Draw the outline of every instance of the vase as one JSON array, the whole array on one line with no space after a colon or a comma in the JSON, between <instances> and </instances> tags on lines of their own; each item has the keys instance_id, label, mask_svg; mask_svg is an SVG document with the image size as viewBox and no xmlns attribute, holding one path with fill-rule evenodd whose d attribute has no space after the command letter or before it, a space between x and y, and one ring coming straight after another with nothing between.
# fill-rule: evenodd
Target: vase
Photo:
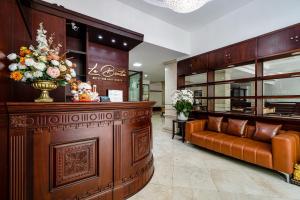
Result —
<instances>
[{"instance_id":1,"label":"vase","mask_svg":"<svg viewBox=\"0 0 300 200\"><path fill-rule=\"evenodd\" d=\"M32 83L31 85L36 89L41 90L41 92L40 97L34 100L36 102L53 102L53 97L52 99L49 95L49 91L56 89L58 86L56 82L54 81L42 80L44 81L37 81Z\"/></svg>"},{"instance_id":2,"label":"vase","mask_svg":"<svg viewBox=\"0 0 300 200\"><path fill-rule=\"evenodd\" d=\"M185 116L183 112L180 112L177 117L178 120L181 121L187 121L188 120L188 116Z\"/></svg>"}]
</instances>

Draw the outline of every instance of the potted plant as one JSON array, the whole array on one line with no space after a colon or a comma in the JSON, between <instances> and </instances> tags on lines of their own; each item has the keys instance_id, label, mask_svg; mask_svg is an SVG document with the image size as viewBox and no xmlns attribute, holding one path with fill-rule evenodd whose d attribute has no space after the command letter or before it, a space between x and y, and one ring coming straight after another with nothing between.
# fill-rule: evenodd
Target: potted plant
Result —
<instances>
[{"instance_id":1,"label":"potted plant","mask_svg":"<svg viewBox=\"0 0 300 200\"><path fill-rule=\"evenodd\" d=\"M188 119L189 114L193 107L193 92L190 90L177 90L173 93L172 98L173 107L176 109L177 113L178 120L185 121Z\"/></svg>"},{"instance_id":2,"label":"potted plant","mask_svg":"<svg viewBox=\"0 0 300 200\"><path fill-rule=\"evenodd\" d=\"M47 39L46 33L48 32L43 28L43 23L40 23L36 38L38 45L35 47L31 45L29 48L24 46L21 47L19 54L13 53L9 54L7 58L14 63L9 65L10 74L10 78L16 81L19 81L31 84L31 86L42 91L40 97L34 101L37 102L53 102L53 99L49 95L48 91L54 90L59 86L64 86L68 83L76 80L75 64L66 58L66 54L59 55L59 51L62 46L59 44L55 46L53 43L53 34Z\"/></svg>"}]
</instances>

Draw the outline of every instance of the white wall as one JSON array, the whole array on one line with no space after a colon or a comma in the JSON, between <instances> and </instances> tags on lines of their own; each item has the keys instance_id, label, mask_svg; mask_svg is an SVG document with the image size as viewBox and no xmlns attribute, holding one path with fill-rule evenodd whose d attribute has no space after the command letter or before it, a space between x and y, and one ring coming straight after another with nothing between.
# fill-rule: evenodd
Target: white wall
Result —
<instances>
[{"instance_id":1,"label":"white wall","mask_svg":"<svg viewBox=\"0 0 300 200\"><path fill-rule=\"evenodd\" d=\"M164 129L167 130L171 131L172 129L172 120L175 119L176 119L176 111L173 107L172 105L172 101L171 97L173 92L177 89L177 63L178 62L175 61L171 62L165 63L165 114Z\"/></svg>"},{"instance_id":2,"label":"white wall","mask_svg":"<svg viewBox=\"0 0 300 200\"><path fill-rule=\"evenodd\" d=\"M192 55L203 53L212 50L231 44L247 39L291 25L295 24L300 22L300 0L254 0L254 1L224 16L205 26L199 30L191 34L191 49Z\"/></svg>"},{"instance_id":3,"label":"white wall","mask_svg":"<svg viewBox=\"0 0 300 200\"><path fill-rule=\"evenodd\" d=\"M144 34L144 41L153 44L187 54L191 53L190 52L190 33L186 31L150 15L144 13L138 10L120 2L116 0L44 0L50 3L55 3L63 6L68 9L73 10L92 17L117 25L140 33Z\"/></svg>"}]
</instances>

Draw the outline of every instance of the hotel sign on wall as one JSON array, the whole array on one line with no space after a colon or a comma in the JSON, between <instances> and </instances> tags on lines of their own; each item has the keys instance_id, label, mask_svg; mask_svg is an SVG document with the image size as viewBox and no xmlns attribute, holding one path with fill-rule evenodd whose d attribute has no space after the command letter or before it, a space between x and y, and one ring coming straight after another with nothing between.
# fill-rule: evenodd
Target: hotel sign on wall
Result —
<instances>
[{"instance_id":1,"label":"hotel sign on wall","mask_svg":"<svg viewBox=\"0 0 300 200\"><path fill-rule=\"evenodd\" d=\"M94 80L113 81L118 82L122 82L126 79L127 75L127 74L126 70L118 68L112 65L104 65L102 66L97 63L92 67L89 67L88 70L88 75Z\"/></svg>"}]
</instances>

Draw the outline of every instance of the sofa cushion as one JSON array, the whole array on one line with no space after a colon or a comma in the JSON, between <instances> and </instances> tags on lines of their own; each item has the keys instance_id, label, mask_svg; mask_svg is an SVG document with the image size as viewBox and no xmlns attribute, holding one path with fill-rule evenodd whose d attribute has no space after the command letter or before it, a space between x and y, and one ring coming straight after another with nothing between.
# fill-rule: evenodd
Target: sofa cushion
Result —
<instances>
[{"instance_id":1,"label":"sofa cushion","mask_svg":"<svg viewBox=\"0 0 300 200\"><path fill-rule=\"evenodd\" d=\"M283 125L275 125L263 123L259 122L256 122L256 131L254 135L253 134L253 139L260 141L267 142L269 142L270 143L272 138L276 135L277 135L282 126Z\"/></svg>"},{"instance_id":2,"label":"sofa cushion","mask_svg":"<svg viewBox=\"0 0 300 200\"><path fill-rule=\"evenodd\" d=\"M252 138L255 133L256 129L255 126L247 125L246 128L245 133L245 137L248 138Z\"/></svg>"},{"instance_id":3,"label":"sofa cushion","mask_svg":"<svg viewBox=\"0 0 300 200\"><path fill-rule=\"evenodd\" d=\"M228 134L236 136L243 137L245 133L246 123L247 125L248 120L242 120L232 119L228 119L228 125L226 134L227 132Z\"/></svg>"},{"instance_id":4,"label":"sofa cushion","mask_svg":"<svg viewBox=\"0 0 300 200\"><path fill-rule=\"evenodd\" d=\"M221 132L221 129L223 117L215 117L209 116L208 119L208 124L207 129L210 131Z\"/></svg>"}]
</instances>

